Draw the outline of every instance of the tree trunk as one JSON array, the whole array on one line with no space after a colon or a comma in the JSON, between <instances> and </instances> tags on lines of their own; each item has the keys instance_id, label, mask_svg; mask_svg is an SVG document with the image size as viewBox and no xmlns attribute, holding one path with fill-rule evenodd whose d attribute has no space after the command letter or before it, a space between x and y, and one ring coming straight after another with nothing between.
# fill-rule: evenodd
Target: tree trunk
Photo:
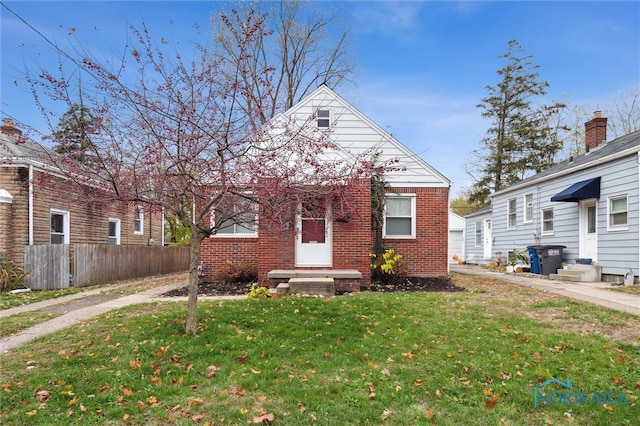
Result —
<instances>
[{"instance_id":1,"label":"tree trunk","mask_svg":"<svg viewBox=\"0 0 640 426\"><path fill-rule=\"evenodd\" d=\"M198 272L200 248L203 237L199 235L192 235L190 246L189 280L188 291L188 299L186 325L186 334L196 335L198 330L197 307L197 302L199 279Z\"/></svg>"}]
</instances>

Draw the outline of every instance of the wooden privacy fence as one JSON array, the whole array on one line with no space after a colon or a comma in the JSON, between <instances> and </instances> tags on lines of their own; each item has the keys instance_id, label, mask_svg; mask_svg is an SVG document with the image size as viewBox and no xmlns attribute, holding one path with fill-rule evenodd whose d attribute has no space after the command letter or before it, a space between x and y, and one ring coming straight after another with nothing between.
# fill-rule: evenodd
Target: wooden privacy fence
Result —
<instances>
[{"instance_id":1,"label":"wooden privacy fence","mask_svg":"<svg viewBox=\"0 0 640 426\"><path fill-rule=\"evenodd\" d=\"M174 247L127 245L85 244L75 244L74 249L74 260L73 283L74 287L80 287L118 280L178 272L188 270L189 260L189 249L185 247Z\"/></svg>"},{"instance_id":2,"label":"wooden privacy fence","mask_svg":"<svg viewBox=\"0 0 640 426\"><path fill-rule=\"evenodd\" d=\"M25 247L25 254L24 271L30 272L25 281L26 285L33 290L47 290L67 288L70 286L70 245L54 244L56 245L37 245Z\"/></svg>"},{"instance_id":3,"label":"wooden privacy fence","mask_svg":"<svg viewBox=\"0 0 640 426\"><path fill-rule=\"evenodd\" d=\"M189 264L189 247L173 247L130 245L87 244L74 244L71 251L69 245L54 245L30 246L25 248L25 270L31 271L28 281L29 288L36 290L43 290L69 287L71 272L73 287L81 287L119 280L179 272L188 270ZM74 266L70 272L70 265ZM73 263L69 260L73 257Z\"/></svg>"}]
</instances>

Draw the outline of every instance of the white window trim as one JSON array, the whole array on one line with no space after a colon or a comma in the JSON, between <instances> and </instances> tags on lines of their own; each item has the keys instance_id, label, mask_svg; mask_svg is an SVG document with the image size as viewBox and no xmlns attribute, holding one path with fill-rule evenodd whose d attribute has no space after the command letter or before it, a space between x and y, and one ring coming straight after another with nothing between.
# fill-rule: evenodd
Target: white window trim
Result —
<instances>
[{"instance_id":1,"label":"white window trim","mask_svg":"<svg viewBox=\"0 0 640 426\"><path fill-rule=\"evenodd\" d=\"M332 111L328 108L318 108L316 112L316 127L321 130L326 130L330 128L333 122L333 115ZM329 121L329 123L327 127L323 126L321 127L318 122L320 120L319 113L321 111L328 111L329 115L328 119ZM324 117L321 119L326 119L328 118Z\"/></svg>"},{"instance_id":2,"label":"white window trim","mask_svg":"<svg viewBox=\"0 0 640 426\"><path fill-rule=\"evenodd\" d=\"M606 218L607 224L607 231L615 232L618 231L627 231L629 228L629 197L627 193L618 194L612 195L607 198L607 214ZM627 202L627 207L626 211L627 215L627 221L625 225L611 225L611 201L617 199L621 198L626 198Z\"/></svg>"},{"instance_id":3,"label":"white window trim","mask_svg":"<svg viewBox=\"0 0 640 426\"><path fill-rule=\"evenodd\" d=\"M50 210L49 223L51 220L51 214L63 215L63 244L70 244L70 215L69 211L61 210L52 208ZM51 229L49 229L50 238L49 242L51 245Z\"/></svg>"},{"instance_id":4,"label":"white window trim","mask_svg":"<svg viewBox=\"0 0 640 426\"><path fill-rule=\"evenodd\" d=\"M483 238L482 234L483 230L483 221L481 220L477 220L479 221L475 221L474 226L475 227L474 232L474 246L477 247L483 247ZM480 243L478 243L478 236L480 236Z\"/></svg>"},{"instance_id":5,"label":"white window trim","mask_svg":"<svg viewBox=\"0 0 640 426\"><path fill-rule=\"evenodd\" d=\"M416 239L416 224L417 220L416 215L416 194L387 194L386 197L387 199L394 198L409 197L411 200L411 235L402 236L400 235L392 235L388 236L386 233L386 220L387 216L386 211L386 206L385 208L383 226L383 238L392 239Z\"/></svg>"},{"instance_id":6,"label":"white window trim","mask_svg":"<svg viewBox=\"0 0 640 426\"><path fill-rule=\"evenodd\" d=\"M257 228L258 224L258 213L256 212L254 219L255 228L253 232L232 233L228 233L218 234L218 233L210 235L210 238L258 238L258 232ZM211 228L215 228L215 212L211 211L210 218L210 224ZM234 229L238 225L234 223Z\"/></svg>"},{"instance_id":7,"label":"white window trim","mask_svg":"<svg viewBox=\"0 0 640 426\"><path fill-rule=\"evenodd\" d=\"M116 237L116 244L114 245L121 245L121 220L117 218L110 218L112 217L108 218L108 222L109 224L112 222L116 223L116 234L115 239ZM108 235L108 242L111 237L112 236Z\"/></svg>"},{"instance_id":8,"label":"white window trim","mask_svg":"<svg viewBox=\"0 0 640 426\"><path fill-rule=\"evenodd\" d=\"M544 226L544 221L545 223L544 216L544 212L547 211L551 211L553 215L554 211L553 207L548 208L545 208L541 209L541 223L540 227L541 231L541 235L545 235L546 236L555 234L555 216L554 216L552 221L553 229L552 231L545 231Z\"/></svg>"},{"instance_id":9,"label":"white window trim","mask_svg":"<svg viewBox=\"0 0 640 426\"><path fill-rule=\"evenodd\" d=\"M511 230L517 228L517 198L510 198L512 199L507 199L507 229ZM510 218L511 214L515 215L515 221L514 225L510 225ZM510 210L510 205L512 200L515 200L515 205L513 211Z\"/></svg>"},{"instance_id":10,"label":"white window trim","mask_svg":"<svg viewBox=\"0 0 640 426\"><path fill-rule=\"evenodd\" d=\"M135 206L134 209L133 221L133 225L134 235L144 235L144 211L142 207L143 206ZM137 219L136 218L136 210L139 210L140 214L140 231L137 231L135 225Z\"/></svg>"},{"instance_id":11,"label":"white window trim","mask_svg":"<svg viewBox=\"0 0 640 426\"><path fill-rule=\"evenodd\" d=\"M529 223L533 222L533 203L534 205L533 198L533 193L528 193L523 196L523 215L524 223ZM527 196L531 197L530 208L527 204ZM530 215L526 214L530 211Z\"/></svg>"}]
</instances>

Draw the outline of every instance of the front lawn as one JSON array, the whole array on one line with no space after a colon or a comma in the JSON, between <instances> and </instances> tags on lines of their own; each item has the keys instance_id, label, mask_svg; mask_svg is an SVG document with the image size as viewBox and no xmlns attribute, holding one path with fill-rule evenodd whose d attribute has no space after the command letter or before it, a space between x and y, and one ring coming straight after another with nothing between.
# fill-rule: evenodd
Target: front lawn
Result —
<instances>
[{"instance_id":1,"label":"front lawn","mask_svg":"<svg viewBox=\"0 0 640 426\"><path fill-rule=\"evenodd\" d=\"M237 425L256 424L295 425L360 425L485 424L490 425L563 424L578 425L633 424L637 421L640 390L640 317L564 299L556 295L492 279L455 274L454 282L468 291L451 293L362 293L328 299L288 298L199 303L201 333L196 337L184 336L185 305L181 303L151 304L113 311L14 350L2 357L0 404L2 425L23 424L181 424ZM559 403L566 390L556 384L544 388L546 398L556 395L554 402L534 407L534 387L553 377L565 383L569 379L574 390L588 396Z\"/></svg>"}]
</instances>

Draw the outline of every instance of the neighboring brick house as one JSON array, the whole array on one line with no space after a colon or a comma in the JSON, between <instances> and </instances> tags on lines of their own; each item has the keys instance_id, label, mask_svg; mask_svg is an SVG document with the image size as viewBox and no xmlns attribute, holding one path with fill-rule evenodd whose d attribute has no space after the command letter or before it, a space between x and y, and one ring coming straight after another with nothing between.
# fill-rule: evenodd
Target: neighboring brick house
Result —
<instances>
[{"instance_id":1,"label":"neighboring brick house","mask_svg":"<svg viewBox=\"0 0 640 426\"><path fill-rule=\"evenodd\" d=\"M414 276L448 276L448 216L449 180L335 93L325 86L321 86L283 114L284 118L298 122L305 122L310 117L316 117L316 125L320 130L331 129L330 137L336 144L352 154L359 155L368 152L378 152L382 163L398 159L397 168L384 174L384 179L390 187L387 193L385 219L382 232L384 247L394 249L406 259ZM291 217L296 226L284 233L270 233L267 219L259 218L257 227L234 226L203 240L200 256L205 268L204 281L212 281L212 274L226 262L248 262L256 266L261 284L269 283L269 273L275 270L287 271L290 276L303 271L320 270L328 276L345 277L336 281L337 290L356 290L363 286L369 286L371 281L370 256L375 250L375 232L372 228L371 210L371 182L367 179L355 179L347 187L349 202L354 207L352 216L332 220L328 218L305 219ZM361 273L361 278L355 279L353 272ZM320 232L312 232L319 225Z\"/></svg>"},{"instance_id":2,"label":"neighboring brick house","mask_svg":"<svg viewBox=\"0 0 640 426\"><path fill-rule=\"evenodd\" d=\"M61 176L45 172L41 146L23 137L22 132L6 120L4 125L0 127L0 233L0 253L22 266L24 261L24 247L32 245L92 243L99 244L149 244L150 237L157 245L163 242L163 219L161 213L151 213L142 207L112 204L100 205L79 202L71 184Z\"/></svg>"}]
</instances>

